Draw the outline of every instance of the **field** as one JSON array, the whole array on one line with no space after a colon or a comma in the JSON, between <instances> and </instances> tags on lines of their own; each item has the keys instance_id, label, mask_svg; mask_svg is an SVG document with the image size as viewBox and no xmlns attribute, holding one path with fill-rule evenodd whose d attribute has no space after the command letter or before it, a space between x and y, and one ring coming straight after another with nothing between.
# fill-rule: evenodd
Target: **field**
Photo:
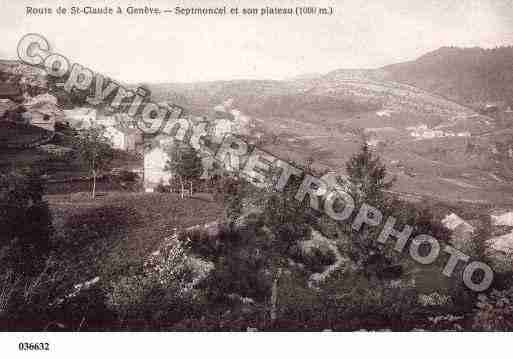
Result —
<instances>
[{"instance_id":1,"label":"field","mask_svg":"<svg viewBox=\"0 0 513 359\"><path fill-rule=\"evenodd\" d=\"M497 142L512 143L509 125L490 117L477 114L473 109L411 86L383 80L380 72L341 70L311 79L282 82L257 82L251 92L249 82L197 83L193 88L169 86L167 90L176 94L171 100L178 99L202 108L208 114L208 106L232 99L234 108L250 116L258 131L275 138L264 143L263 148L279 157L300 162L313 161L312 166L318 170L344 173L347 160L358 150L364 136L376 149L384 161L390 175L398 178L394 187L395 192L434 198L441 201L489 204L507 208L513 207L513 202L507 194L512 194L510 159L506 154L500 158L492 160ZM426 136L415 137L411 134L420 126L426 126ZM158 85L156 94L165 97L164 85Z\"/></svg>"},{"instance_id":2,"label":"field","mask_svg":"<svg viewBox=\"0 0 513 359\"><path fill-rule=\"evenodd\" d=\"M95 276L110 277L125 274L144 260L161 242L165 238L173 234L176 228L183 228L215 220L221 215L222 209L218 204L204 199L194 198L181 199L173 194L149 194L143 193L109 192L100 193L96 199L90 199L90 193L79 192L75 193L46 196L54 218L54 224L58 240L56 244L60 258L73 283L90 279Z\"/></svg>"}]
</instances>

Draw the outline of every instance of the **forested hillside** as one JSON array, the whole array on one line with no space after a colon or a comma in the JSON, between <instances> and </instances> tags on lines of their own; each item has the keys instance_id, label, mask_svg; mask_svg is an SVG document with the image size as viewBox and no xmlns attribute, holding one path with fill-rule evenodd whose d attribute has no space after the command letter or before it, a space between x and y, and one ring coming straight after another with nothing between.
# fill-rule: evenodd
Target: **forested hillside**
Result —
<instances>
[{"instance_id":1,"label":"forested hillside","mask_svg":"<svg viewBox=\"0 0 513 359\"><path fill-rule=\"evenodd\" d=\"M513 101L513 46L488 49L472 48L444 47L424 55L414 61L390 65L384 67L387 79L408 84L449 98L458 102L469 104L479 104L492 101L505 101L509 106Z\"/></svg>"}]
</instances>

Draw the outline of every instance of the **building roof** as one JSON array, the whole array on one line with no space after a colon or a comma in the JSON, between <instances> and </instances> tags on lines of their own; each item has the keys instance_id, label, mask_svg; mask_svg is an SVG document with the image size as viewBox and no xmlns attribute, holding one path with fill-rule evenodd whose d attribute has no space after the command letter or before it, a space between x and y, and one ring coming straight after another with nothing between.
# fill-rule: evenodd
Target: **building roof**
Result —
<instances>
[{"instance_id":1,"label":"building roof","mask_svg":"<svg viewBox=\"0 0 513 359\"><path fill-rule=\"evenodd\" d=\"M48 116L48 118L47 122L54 122L56 121L56 117L55 114L43 111L37 110L32 110L34 111L29 111L30 114L32 114L36 113L44 116Z\"/></svg>"},{"instance_id":2,"label":"building roof","mask_svg":"<svg viewBox=\"0 0 513 359\"><path fill-rule=\"evenodd\" d=\"M90 115L91 116L96 115L96 109L88 107L79 107L81 108L76 108L68 110L64 110L64 112L67 117L82 116Z\"/></svg>"},{"instance_id":3,"label":"building roof","mask_svg":"<svg viewBox=\"0 0 513 359\"><path fill-rule=\"evenodd\" d=\"M235 118L233 114L228 112L219 111L215 111L215 119L223 119L233 121L235 120Z\"/></svg>"},{"instance_id":4,"label":"building roof","mask_svg":"<svg viewBox=\"0 0 513 359\"><path fill-rule=\"evenodd\" d=\"M119 125L114 125L116 126L112 126L109 128L113 128L127 135L142 135L141 131L138 129L134 128L130 128Z\"/></svg>"},{"instance_id":5,"label":"building roof","mask_svg":"<svg viewBox=\"0 0 513 359\"><path fill-rule=\"evenodd\" d=\"M56 104L49 102L40 102L36 103L32 103L31 105L24 105L29 113L39 113L45 115L47 115L54 119L61 119L65 116L64 115L62 111Z\"/></svg>"},{"instance_id":6,"label":"building roof","mask_svg":"<svg viewBox=\"0 0 513 359\"><path fill-rule=\"evenodd\" d=\"M158 157L165 158L165 159L169 158L169 155L165 149L160 146L153 146L155 147L147 148L144 155L144 159L145 167L151 162L149 161L154 159L152 158Z\"/></svg>"},{"instance_id":7,"label":"building roof","mask_svg":"<svg viewBox=\"0 0 513 359\"><path fill-rule=\"evenodd\" d=\"M35 105L42 103L50 103L54 105L58 104L57 98L54 96L47 93L39 95L32 97L31 97L24 102L25 107L26 106L30 106Z\"/></svg>"}]
</instances>

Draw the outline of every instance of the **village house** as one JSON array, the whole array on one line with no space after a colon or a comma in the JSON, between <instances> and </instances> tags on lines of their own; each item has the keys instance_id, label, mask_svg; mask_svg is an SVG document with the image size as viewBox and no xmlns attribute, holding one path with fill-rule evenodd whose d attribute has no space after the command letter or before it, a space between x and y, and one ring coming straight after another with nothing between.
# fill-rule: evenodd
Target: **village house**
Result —
<instances>
[{"instance_id":1,"label":"village house","mask_svg":"<svg viewBox=\"0 0 513 359\"><path fill-rule=\"evenodd\" d=\"M51 131L55 131L55 125L57 121L62 121L64 118L64 114L56 104L52 102L42 102L31 102L24 105L26 107L28 114L27 118L30 124Z\"/></svg>"},{"instance_id":2,"label":"village house","mask_svg":"<svg viewBox=\"0 0 513 359\"><path fill-rule=\"evenodd\" d=\"M226 119L220 119L215 121L213 128L213 141L217 143L223 142L222 141L222 139L228 134L233 132L232 128L234 123L230 120Z\"/></svg>"},{"instance_id":3,"label":"village house","mask_svg":"<svg viewBox=\"0 0 513 359\"><path fill-rule=\"evenodd\" d=\"M151 144L147 144L144 156L144 187L146 192L154 192L155 188L160 184L165 185L169 185L169 181L174 177L171 172L165 170L167 162L171 159L169 153L172 146L180 145L180 143L175 141L170 137L162 134L152 141ZM211 156L213 155L203 152L198 154L200 155L203 171L199 178L203 179L209 179L216 172L215 159Z\"/></svg>"},{"instance_id":4,"label":"village house","mask_svg":"<svg viewBox=\"0 0 513 359\"><path fill-rule=\"evenodd\" d=\"M117 111L110 107L101 107L96 110L96 116L94 120L97 125L102 125L106 127L111 126L120 125L124 127L137 128L137 120L126 113Z\"/></svg>"},{"instance_id":5,"label":"village house","mask_svg":"<svg viewBox=\"0 0 513 359\"><path fill-rule=\"evenodd\" d=\"M81 108L77 108L69 110L63 110L64 114L65 120L70 126L76 129L86 129L94 126L96 122L97 117L97 113L96 109L91 108L87 107L83 107Z\"/></svg>"},{"instance_id":6,"label":"village house","mask_svg":"<svg viewBox=\"0 0 513 359\"><path fill-rule=\"evenodd\" d=\"M171 173L165 170L166 165L170 157L166 150L168 146L172 146L172 140L170 139L158 138L146 147L144 155L144 187L146 192L153 192L160 184L167 185L172 177Z\"/></svg>"},{"instance_id":7,"label":"village house","mask_svg":"<svg viewBox=\"0 0 513 359\"><path fill-rule=\"evenodd\" d=\"M103 111L98 111L97 114L96 119L96 123L97 125L101 125L107 127L112 127L118 125L122 123L118 114L106 114L101 112Z\"/></svg>"},{"instance_id":8,"label":"village house","mask_svg":"<svg viewBox=\"0 0 513 359\"><path fill-rule=\"evenodd\" d=\"M385 110L377 111L376 114L378 117L388 117L390 118L392 114L393 111L386 109Z\"/></svg>"},{"instance_id":9,"label":"village house","mask_svg":"<svg viewBox=\"0 0 513 359\"><path fill-rule=\"evenodd\" d=\"M241 111L234 109L235 110L231 110L231 113L234 117L234 123L231 129L241 135L249 135L251 130L252 124L250 117L243 114Z\"/></svg>"},{"instance_id":10,"label":"village house","mask_svg":"<svg viewBox=\"0 0 513 359\"><path fill-rule=\"evenodd\" d=\"M176 145L172 138L166 135L160 135L153 139L151 144L147 144L144 156L144 187L147 192L153 192L159 184L168 185L172 175L169 171L165 171L166 163L170 159L167 149ZM225 107L232 104L228 100L224 105L220 105L215 108L213 114L212 119L207 129L207 135L213 143L221 143L225 136L232 133L239 135L249 133L251 126L250 118L244 115L236 109L228 110ZM201 152L200 155L202 163L203 171L200 177L203 179L209 179L216 171L215 161L211 154Z\"/></svg>"},{"instance_id":11,"label":"village house","mask_svg":"<svg viewBox=\"0 0 513 359\"><path fill-rule=\"evenodd\" d=\"M6 120L20 124L31 125L39 127L49 131L55 131L55 122L64 118L63 113L57 106L55 98L50 95L41 95L30 99L22 104L16 103L8 99L4 99L0 100L0 117Z\"/></svg>"},{"instance_id":12,"label":"village house","mask_svg":"<svg viewBox=\"0 0 513 359\"><path fill-rule=\"evenodd\" d=\"M430 139L446 137L471 137L471 133L467 131L455 133L456 132L448 131L436 130L428 128L427 125L422 125L418 126L408 127L406 129L410 131L410 136L415 137L419 139Z\"/></svg>"},{"instance_id":13,"label":"village house","mask_svg":"<svg viewBox=\"0 0 513 359\"><path fill-rule=\"evenodd\" d=\"M121 150L133 152L137 151L138 147L142 145L143 141L142 134L138 129L128 128L118 125L111 126L105 127L105 134L112 142L112 148Z\"/></svg>"},{"instance_id":14,"label":"village house","mask_svg":"<svg viewBox=\"0 0 513 359\"><path fill-rule=\"evenodd\" d=\"M39 127L49 131L55 131L55 124L56 122L55 117L53 117L43 111L35 110L36 111L31 111L30 114L29 122L31 125Z\"/></svg>"},{"instance_id":15,"label":"village house","mask_svg":"<svg viewBox=\"0 0 513 359\"><path fill-rule=\"evenodd\" d=\"M52 104L53 105L57 106L58 102L56 97L48 93L44 93L36 96L32 97L27 94L26 93L26 98L24 103L24 106L29 107L42 103Z\"/></svg>"}]
</instances>

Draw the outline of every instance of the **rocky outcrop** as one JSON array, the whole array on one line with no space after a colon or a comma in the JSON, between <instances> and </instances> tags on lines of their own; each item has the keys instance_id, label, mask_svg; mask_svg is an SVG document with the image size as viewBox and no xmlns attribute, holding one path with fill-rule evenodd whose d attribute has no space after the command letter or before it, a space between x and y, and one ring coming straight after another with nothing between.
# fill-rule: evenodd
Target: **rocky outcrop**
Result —
<instances>
[{"instance_id":1,"label":"rocky outcrop","mask_svg":"<svg viewBox=\"0 0 513 359\"><path fill-rule=\"evenodd\" d=\"M459 250L466 253L472 250L472 237L475 231L475 229L471 224L464 220L454 213L451 213L444 218L441 222L445 227L452 231L451 239L452 245Z\"/></svg>"}]
</instances>

